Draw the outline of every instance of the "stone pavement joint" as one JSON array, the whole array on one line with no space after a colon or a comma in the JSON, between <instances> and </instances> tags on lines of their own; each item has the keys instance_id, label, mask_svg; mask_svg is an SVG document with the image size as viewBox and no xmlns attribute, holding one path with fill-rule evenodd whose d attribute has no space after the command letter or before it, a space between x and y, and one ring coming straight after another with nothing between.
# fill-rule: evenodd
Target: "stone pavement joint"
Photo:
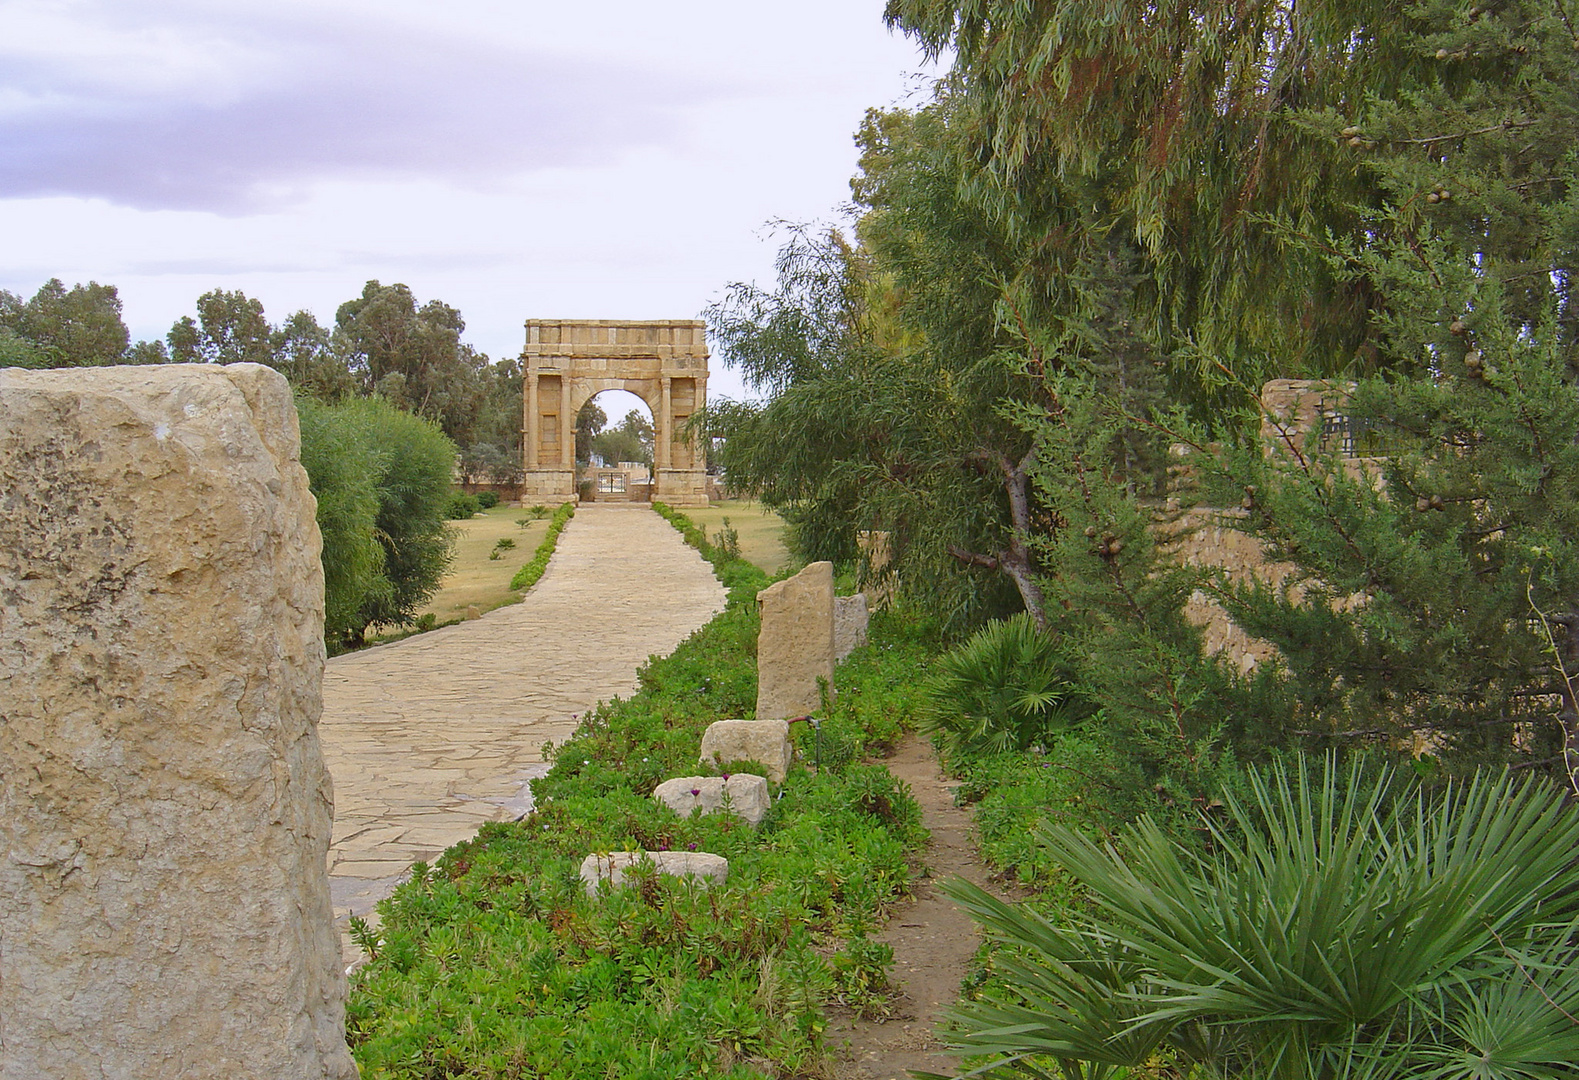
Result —
<instances>
[{"instance_id":1,"label":"stone pavement joint","mask_svg":"<svg viewBox=\"0 0 1579 1080\"><path fill-rule=\"evenodd\" d=\"M487 821L518 819L531 810L530 780L547 772L541 753L546 740L560 745L575 729L579 717L604 699L635 693L637 668L652 655L665 655L724 607L726 594L706 562L665 521L643 506L613 507L581 506L571 519L545 575L524 600L473 620L330 660L324 679L324 713L318 731L334 784L335 818L329 865L336 919L343 931L352 915L368 917L417 861L430 862L449 846L469 838ZM361 955L346 941L348 963Z\"/></svg>"}]
</instances>

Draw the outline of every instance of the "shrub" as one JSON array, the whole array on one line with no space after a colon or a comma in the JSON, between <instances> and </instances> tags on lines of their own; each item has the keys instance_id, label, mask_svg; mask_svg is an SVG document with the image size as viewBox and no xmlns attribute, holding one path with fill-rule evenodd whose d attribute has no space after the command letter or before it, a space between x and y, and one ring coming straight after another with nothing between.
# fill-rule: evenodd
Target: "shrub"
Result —
<instances>
[{"instance_id":1,"label":"shrub","mask_svg":"<svg viewBox=\"0 0 1579 1080\"><path fill-rule=\"evenodd\" d=\"M403 625L414 621L419 608L436 593L454 555L454 536L446 522L455 463L456 449L437 424L402 411L379 398L356 401L343 406L359 423L365 439L378 450L377 487L379 498L375 537L384 549L384 573L391 588L368 593L360 610L358 635L370 624Z\"/></svg>"},{"instance_id":2,"label":"shrub","mask_svg":"<svg viewBox=\"0 0 1579 1080\"><path fill-rule=\"evenodd\" d=\"M451 493L445 509L445 517L452 520L468 520L476 514L481 509L479 501L475 496L468 494L457 489Z\"/></svg>"},{"instance_id":3,"label":"shrub","mask_svg":"<svg viewBox=\"0 0 1579 1080\"><path fill-rule=\"evenodd\" d=\"M476 493L476 499L480 508L485 510L493 508L499 505L500 499L498 493L492 490L484 490Z\"/></svg>"},{"instance_id":4,"label":"shrub","mask_svg":"<svg viewBox=\"0 0 1579 1080\"><path fill-rule=\"evenodd\" d=\"M1071 688L1072 670L1054 637L1038 628L1024 613L990 624L937 660L934 674L925 684L926 696L920 719L921 730L933 735L950 761L1024 749L1087 718L1093 710Z\"/></svg>"},{"instance_id":5,"label":"shrub","mask_svg":"<svg viewBox=\"0 0 1579 1080\"><path fill-rule=\"evenodd\" d=\"M302 395L297 400L301 437L301 460L317 503L316 517L322 540L322 559L325 593L325 637L331 648L360 628L359 615L367 595L389 588L384 573L384 551L373 535L380 501L376 487L377 453L345 410Z\"/></svg>"},{"instance_id":6,"label":"shrub","mask_svg":"<svg viewBox=\"0 0 1579 1080\"><path fill-rule=\"evenodd\" d=\"M999 1076L1095 1075L1108 1067L1142 1067L1160 1051L1211 1076L1322 1078L1568 1078L1579 1055L1579 951L1573 943L1579 915L1579 814L1552 785L1483 774L1434 792L1360 760L1341 767L1329 758L1325 765L1252 775L1248 798L1229 797L1224 820L1209 821L1213 851L1186 848L1145 817L1104 846L1058 825L1041 833L1050 854L1089 891L1089 903L1055 922L961 882L946 886L1001 947L995 961L1001 980L952 1012L956 1053L989 1055Z\"/></svg>"},{"instance_id":7,"label":"shrub","mask_svg":"<svg viewBox=\"0 0 1579 1080\"><path fill-rule=\"evenodd\" d=\"M534 553L533 559L519 570L511 579L510 588L517 591L523 591L532 587L543 575L557 545L557 540L565 525L575 513L575 504L567 502L555 512L542 540ZM509 547L515 546L512 540Z\"/></svg>"}]
</instances>

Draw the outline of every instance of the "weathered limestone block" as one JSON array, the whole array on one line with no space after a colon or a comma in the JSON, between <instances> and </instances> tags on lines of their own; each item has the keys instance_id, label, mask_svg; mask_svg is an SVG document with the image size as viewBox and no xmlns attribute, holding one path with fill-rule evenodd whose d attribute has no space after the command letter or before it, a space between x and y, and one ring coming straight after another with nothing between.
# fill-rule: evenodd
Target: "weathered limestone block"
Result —
<instances>
[{"instance_id":1,"label":"weathered limestone block","mask_svg":"<svg viewBox=\"0 0 1579 1080\"><path fill-rule=\"evenodd\" d=\"M890 603L895 584L892 568L892 556L891 533L887 531L864 530L857 532L856 536L859 558L863 566L862 578L870 601L869 607L874 609L886 607Z\"/></svg>"},{"instance_id":2,"label":"weathered limestone block","mask_svg":"<svg viewBox=\"0 0 1579 1080\"><path fill-rule=\"evenodd\" d=\"M762 610L758 646L758 691L756 717L761 720L789 718L812 714L821 708L823 682L832 693L834 660L834 598L831 562L812 563L794 577L775 583L757 595Z\"/></svg>"},{"instance_id":3,"label":"weathered limestone block","mask_svg":"<svg viewBox=\"0 0 1579 1080\"><path fill-rule=\"evenodd\" d=\"M857 648L866 643L869 624L869 610L865 593L847 597L835 597L834 620L834 652L836 662L844 660Z\"/></svg>"},{"instance_id":4,"label":"weathered limestone block","mask_svg":"<svg viewBox=\"0 0 1579 1080\"><path fill-rule=\"evenodd\" d=\"M653 797L683 816L688 816L699 808L705 814L724 811L727 796L728 810L754 827L760 823L771 804L767 778L753 774L735 773L726 777L683 777L665 781L654 790Z\"/></svg>"},{"instance_id":5,"label":"weathered limestone block","mask_svg":"<svg viewBox=\"0 0 1579 1080\"><path fill-rule=\"evenodd\" d=\"M600 883L607 880L615 889L625 884L627 869L644 861L650 861L659 873L687 878L701 885L725 884L728 873L728 859L715 854L696 852L657 851L653 852L616 852L588 855L581 864L580 875L588 895L595 895Z\"/></svg>"},{"instance_id":6,"label":"weathered limestone block","mask_svg":"<svg viewBox=\"0 0 1579 1080\"><path fill-rule=\"evenodd\" d=\"M348 1079L357 1075L344 1041L344 983L325 870L333 800L315 729L321 708L323 588L314 502L298 458L297 416L286 380L266 367L179 365L0 374L0 1078Z\"/></svg>"},{"instance_id":7,"label":"weathered limestone block","mask_svg":"<svg viewBox=\"0 0 1579 1080\"><path fill-rule=\"evenodd\" d=\"M787 720L725 720L712 723L705 731L701 742L700 761L715 765L743 761L757 762L762 765L769 779L776 783L784 783L792 758L793 749L789 739L789 724Z\"/></svg>"}]
</instances>

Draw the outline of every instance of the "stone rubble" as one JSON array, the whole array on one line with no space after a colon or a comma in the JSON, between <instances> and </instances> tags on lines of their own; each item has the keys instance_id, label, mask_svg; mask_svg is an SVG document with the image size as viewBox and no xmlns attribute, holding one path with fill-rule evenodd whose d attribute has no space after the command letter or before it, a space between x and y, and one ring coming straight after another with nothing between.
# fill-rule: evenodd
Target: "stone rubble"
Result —
<instances>
[{"instance_id":1,"label":"stone rubble","mask_svg":"<svg viewBox=\"0 0 1579 1080\"><path fill-rule=\"evenodd\" d=\"M758 691L756 714L758 720L788 719L820 712L824 693L833 694L834 648L834 595L831 562L814 562L795 576L774 584L757 594L762 614L758 643Z\"/></svg>"},{"instance_id":2,"label":"stone rubble","mask_svg":"<svg viewBox=\"0 0 1579 1080\"><path fill-rule=\"evenodd\" d=\"M736 719L713 722L705 731L701 743L700 762L716 766L739 762L755 762L762 766L767 776L773 783L783 784L792 760L793 749L789 737L789 722L782 719L749 721Z\"/></svg>"},{"instance_id":3,"label":"stone rubble","mask_svg":"<svg viewBox=\"0 0 1579 1080\"><path fill-rule=\"evenodd\" d=\"M681 816L688 817L699 808L703 814L723 812L727 801L728 810L753 827L759 825L770 806L769 784L765 777L737 772L725 778L696 776L671 779L660 784L653 792L654 799L665 804Z\"/></svg>"},{"instance_id":4,"label":"stone rubble","mask_svg":"<svg viewBox=\"0 0 1579 1080\"><path fill-rule=\"evenodd\" d=\"M596 895L600 884L607 880L614 889L626 884L626 870L644 861L651 862L660 874L682 877L704 886L725 884L729 866L727 859L719 855L699 852L657 851L637 852L624 851L588 855L581 864L580 877L589 896Z\"/></svg>"}]
</instances>

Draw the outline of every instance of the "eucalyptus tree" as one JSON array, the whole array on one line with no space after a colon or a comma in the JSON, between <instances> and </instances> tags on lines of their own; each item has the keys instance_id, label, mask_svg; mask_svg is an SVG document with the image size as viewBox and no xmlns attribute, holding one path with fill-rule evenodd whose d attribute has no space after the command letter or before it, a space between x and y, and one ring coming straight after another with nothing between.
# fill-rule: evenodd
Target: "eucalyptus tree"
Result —
<instances>
[{"instance_id":1,"label":"eucalyptus tree","mask_svg":"<svg viewBox=\"0 0 1579 1080\"><path fill-rule=\"evenodd\" d=\"M65 367L110 365L123 362L131 338L122 318L122 306L116 287L92 282L66 287L59 278L51 278L29 299L0 289L0 366Z\"/></svg>"}]
</instances>

